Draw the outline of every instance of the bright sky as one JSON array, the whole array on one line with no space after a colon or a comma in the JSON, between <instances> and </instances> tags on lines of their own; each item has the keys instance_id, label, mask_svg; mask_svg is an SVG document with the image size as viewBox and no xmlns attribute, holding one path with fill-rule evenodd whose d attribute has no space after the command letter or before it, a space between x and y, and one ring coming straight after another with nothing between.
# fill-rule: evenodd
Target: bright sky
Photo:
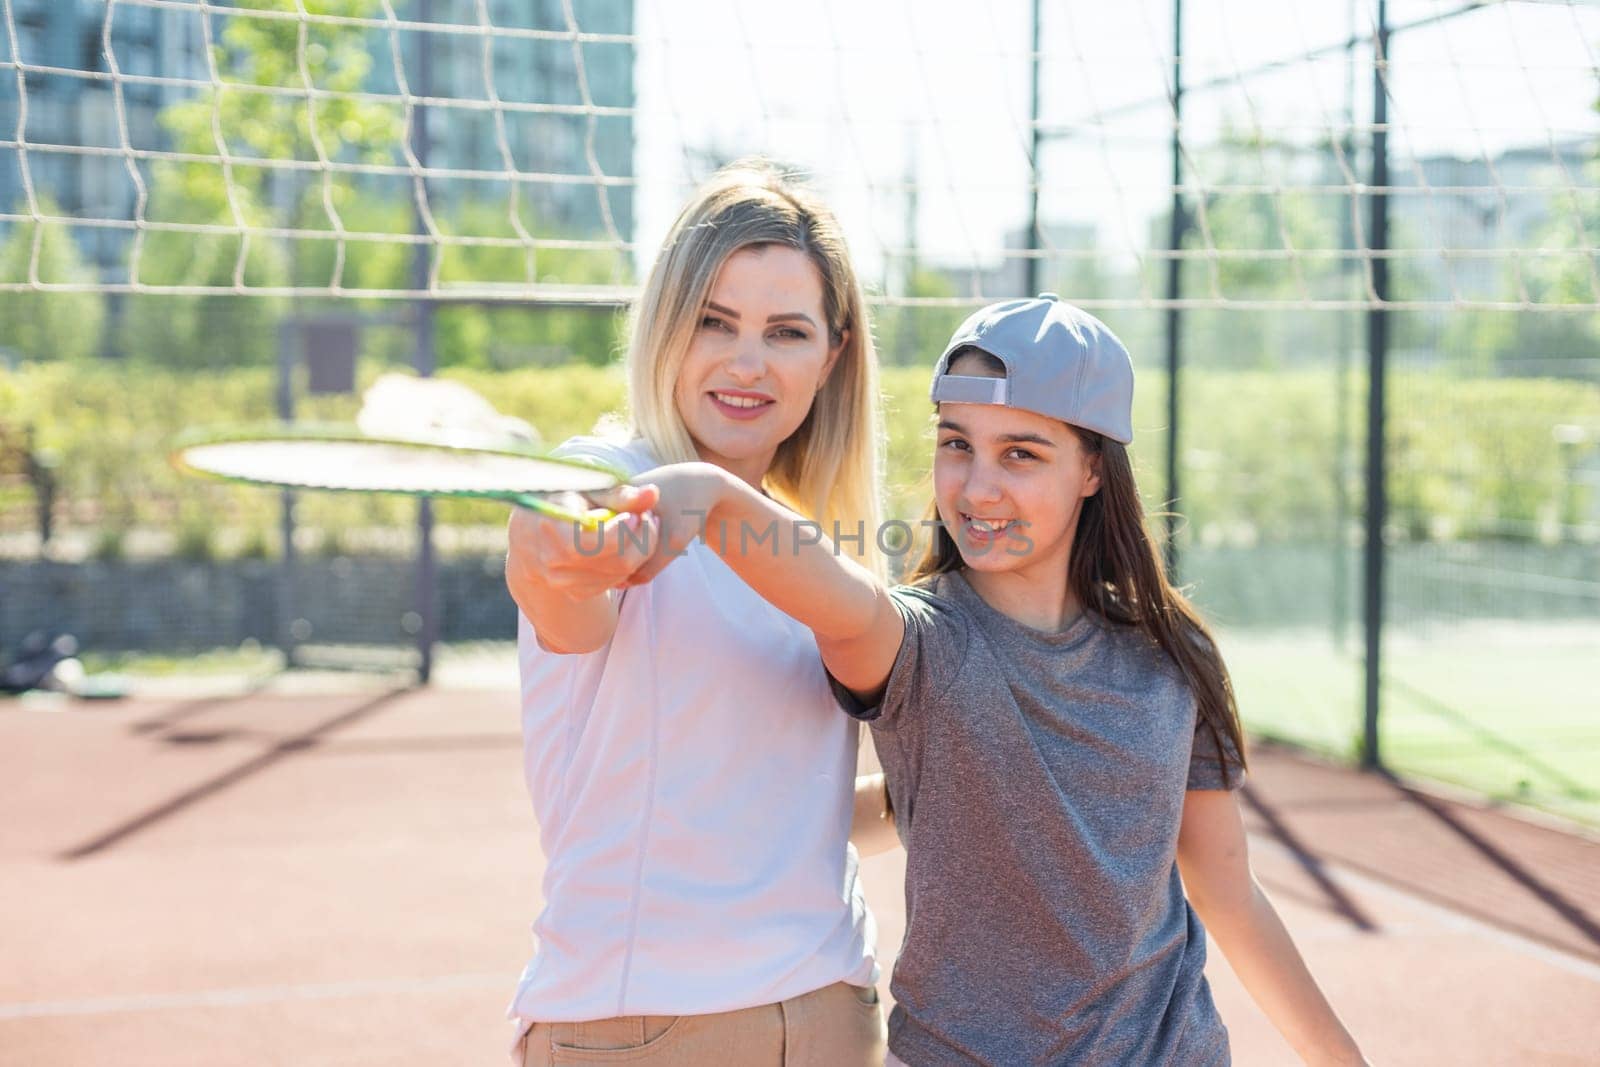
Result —
<instances>
[{"instance_id":1,"label":"bright sky","mask_svg":"<svg viewBox=\"0 0 1600 1067\"><path fill-rule=\"evenodd\" d=\"M924 260L952 264L991 263L1026 218L1029 0L822 0L814 5L777 4L767 0L638 0L638 238L647 261L704 163L699 153L768 153L810 167L844 223L866 277L880 278L884 251L908 243L906 177L919 183L914 229ZM1392 166L1402 169L1416 156L1450 154L1479 159L1511 147L1598 136L1596 54L1600 49L1600 5L1558 2L1499 4L1396 37L1392 55ZM1170 0L1122 0L1114 4L1043 0L1043 120L1075 131L1047 144L1043 159L1045 221L1092 223L1104 247L1135 248L1145 243L1150 218L1168 204L1170 112L1165 103L1172 34ZM1239 82L1235 73L1369 31L1376 6L1368 0L1190 0L1185 6L1185 84L1225 79L1224 88L1185 96L1185 137L1202 146L1226 121L1307 143L1340 128L1349 102L1344 51ZM1356 51L1354 107L1358 122L1371 121L1371 52ZM1396 0L1389 5L1391 26L1462 7L1460 3Z\"/></svg>"}]
</instances>

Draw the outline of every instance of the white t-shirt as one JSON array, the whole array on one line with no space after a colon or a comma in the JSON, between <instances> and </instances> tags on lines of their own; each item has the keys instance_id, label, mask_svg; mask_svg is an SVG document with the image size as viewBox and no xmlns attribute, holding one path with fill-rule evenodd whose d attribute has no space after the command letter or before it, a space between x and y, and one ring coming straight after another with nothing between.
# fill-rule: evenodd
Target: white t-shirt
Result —
<instances>
[{"instance_id":1,"label":"white t-shirt","mask_svg":"<svg viewBox=\"0 0 1600 1067\"><path fill-rule=\"evenodd\" d=\"M526 1021L578 1021L627 1015L705 1014L782 1001L842 980L865 986L875 981L875 931L859 885L855 850L849 844L858 732L831 695L812 634L759 597L698 539L650 583L626 591L612 640L591 654L563 655L542 651L526 618L519 616L524 764L547 864L543 883L544 909L533 925L537 949L523 974L510 1014ZM656 465L645 443L575 438L559 453L602 460L635 474Z\"/></svg>"}]
</instances>

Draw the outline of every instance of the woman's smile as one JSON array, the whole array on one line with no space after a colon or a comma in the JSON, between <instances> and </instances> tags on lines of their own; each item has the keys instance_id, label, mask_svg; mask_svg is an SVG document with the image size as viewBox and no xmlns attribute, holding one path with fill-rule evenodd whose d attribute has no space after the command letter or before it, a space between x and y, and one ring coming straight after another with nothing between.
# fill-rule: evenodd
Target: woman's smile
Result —
<instances>
[{"instance_id":1,"label":"woman's smile","mask_svg":"<svg viewBox=\"0 0 1600 1067\"><path fill-rule=\"evenodd\" d=\"M751 421L768 413L776 403L771 397L758 393L736 390L713 390L707 394L715 408L722 416L740 421Z\"/></svg>"}]
</instances>

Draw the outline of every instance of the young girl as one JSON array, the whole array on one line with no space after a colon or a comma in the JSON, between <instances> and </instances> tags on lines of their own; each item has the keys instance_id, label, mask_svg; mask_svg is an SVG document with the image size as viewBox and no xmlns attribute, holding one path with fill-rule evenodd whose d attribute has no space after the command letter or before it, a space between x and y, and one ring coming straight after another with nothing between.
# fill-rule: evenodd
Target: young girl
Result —
<instances>
[{"instance_id":1,"label":"young girl","mask_svg":"<svg viewBox=\"0 0 1600 1067\"><path fill-rule=\"evenodd\" d=\"M510 522L507 582L518 605L526 779L537 815L546 864L535 952L510 1008L520 1025L515 1055L526 1065L581 1063L864 1066L883 1062L883 1025L875 987L874 933L849 847L858 731L837 709L811 633L758 597L706 548L695 547L647 588L618 589L646 558L638 539L652 532L653 491L626 490L605 502L623 511L594 534L520 510ZM765 165L743 163L720 172L691 200L670 232L635 307L628 370L632 433L619 440L575 438L558 451L638 472L665 462L699 459L764 500L767 494L817 522L874 525L877 499L875 358L859 289L837 222L819 202Z\"/></svg>"},{"instance_id":2,"label":"young girl","mask_svg":"<svg viewBox=\"0 0 1600 1067\"><path fill-rule=\"evenodd\" d=\"M1235 791L1243 779L1242 736L1226 671L1198 614L1168 582L1146 532L1130 465L1132 370L1125 348L1098 320L1048 296L986 307L961 326L937 366L931 395L938 409L933 545L906 586L890 590L776 505L714 470L695 465L648 472L638 482L656 485L664 557L698 531L755 590L812 630L842 704L872 726L907 855L907 934L892 976L891 1059L920 1067L950 1064L1226 1064L1230 1046L1203 973L1208 929L1258 1003L1307 1063L1361 1063L1360 1052L1319 991L1249 867ZM646 580L660 560L641 566L633 580ZM779 538L755 539L775 522Z\"/></svg>"}]
</instances>

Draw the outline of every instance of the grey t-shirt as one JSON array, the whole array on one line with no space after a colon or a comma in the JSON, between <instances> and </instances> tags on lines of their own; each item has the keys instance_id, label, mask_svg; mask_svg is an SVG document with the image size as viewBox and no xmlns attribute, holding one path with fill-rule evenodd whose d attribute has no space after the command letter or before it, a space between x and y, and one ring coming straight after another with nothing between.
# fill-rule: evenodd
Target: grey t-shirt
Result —
<instances>
[{"instance_id":1,"label":"grey t-shirt","mask_svg":"<svg viewBox=\"0 0 1600 1067\"><path fill-rule=\"evenodd\" d=\"M1204 978L1205 933L1183 894L1174 857L1186 789L1235 789L1243 782L1235 764L1224 768L1210 729L1197 729L1196 703L1174 664L1140 633L1085 614L1060 634L1032 630L987 605L958 570L891 594L906 623L905 636L878 707L866 708L834 683L845 709L870 722L907 851L905 939L893 972L890 1047L908 1065L1206 1065L1230 1063L1228 1039Z\"/></svg>"}]
</instances>

